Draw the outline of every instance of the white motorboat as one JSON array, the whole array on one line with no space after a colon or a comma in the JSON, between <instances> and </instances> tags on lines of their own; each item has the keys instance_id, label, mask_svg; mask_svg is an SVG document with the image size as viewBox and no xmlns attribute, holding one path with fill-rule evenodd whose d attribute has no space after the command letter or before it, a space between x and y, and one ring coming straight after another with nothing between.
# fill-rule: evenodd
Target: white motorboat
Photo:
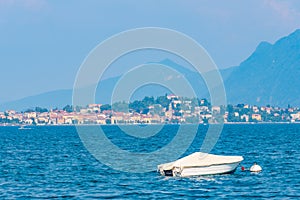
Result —
<instances>
[{"instance_id":1,"label":"white motorboat","mask_svg":"<svg viewBox=\"0 0 300 200\"><path fill-rule=\"evenodd\" d=\"M158 165L157 171L162 175L167 176L174 176L185 177L192 176L211 175L218 174L233 173L236 169L241 161L243 160L243 156L226 156L216 155L199 152L196 152L173 162Z\"/></svg>"}]
</instances>

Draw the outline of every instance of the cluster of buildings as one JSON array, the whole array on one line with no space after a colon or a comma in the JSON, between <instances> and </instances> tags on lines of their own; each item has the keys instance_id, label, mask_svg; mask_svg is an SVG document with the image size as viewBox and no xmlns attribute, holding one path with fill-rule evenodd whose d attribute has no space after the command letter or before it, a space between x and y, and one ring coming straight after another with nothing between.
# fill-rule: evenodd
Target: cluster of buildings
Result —
<instances>
[{"instance_id":1,"label":"cluster of buildings","mask_svg":"<svg viewBox=\"0 0 300 200\"><path fill-rule=\"evenodd\" d=\"M286 122L293 123L300 122L300 109L295 107L282 108L274 106L252 106L245 104L239 104L235 106L228 105L230 106L227 106L227 110L225 113L224 118L225 122L269 122L273 123L278 122Z\"/></svg>"},{"instance_id":2,"label":"cluster of buildings","mask_svg":"<svg viewBox=\"0 0 300 200\"><path fill-rule=\"evenodd\" d=\"M103 109L105 107L100 104L91 104L83 108L75 110L65 110L67 109L57 110L35 111L17 112L13 110L8 110L4 112L0 112L0 125L54 125L95 124L159 124L168 123L172 124L211 123L217 123L221 122L228 123L244 123L267 122L286 122L293 123L300 122L300 109L291 107L285 108L266 106L251 106L247 104L243 104L222 106L212 106L204 99L200 100L196 99L181 98L174 95L169 95L165 97L168 99L168 105L154 104L148 106L146 114L132 109L128 109L122 112L114 109L115 108Z\"/></svg>"}]
</instances>

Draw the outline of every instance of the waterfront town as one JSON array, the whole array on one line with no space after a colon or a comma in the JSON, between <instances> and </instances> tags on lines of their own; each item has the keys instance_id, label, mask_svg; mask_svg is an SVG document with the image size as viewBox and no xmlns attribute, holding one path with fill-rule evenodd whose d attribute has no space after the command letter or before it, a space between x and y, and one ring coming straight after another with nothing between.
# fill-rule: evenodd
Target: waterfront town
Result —
<instances>
[{"instance_id":1,"label":"waterfront town","mask_svg":"<svg viewBox=\"0 0 300 200\"><path fill-rule=\"evenodd\" d=\"M37 107L34 109L30 109L20 112L9 110L0 112L0 126L25 125L85 125L98 124L102 125L109 124L192 124L225 123L295 123L300 122L300 109L288 105L287 108L282 108L268 105L264 106L259 106L244 104L221 106L212 106L206 99L188 98L179 97L175 95L166 95L155 98L153 97L146 97L142 100L137 100L130 103L122 102L118 102L111 105L107 104L91 104L84 107L67 105L61 109L49 109Z\"/></svg>"}]
</instances>

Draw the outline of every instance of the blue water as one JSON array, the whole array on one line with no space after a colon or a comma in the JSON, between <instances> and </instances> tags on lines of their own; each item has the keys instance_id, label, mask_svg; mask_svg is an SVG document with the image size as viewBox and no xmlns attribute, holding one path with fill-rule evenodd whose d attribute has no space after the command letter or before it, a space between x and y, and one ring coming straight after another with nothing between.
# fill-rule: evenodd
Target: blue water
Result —
<instances>
[{"instance_id":1,"label":"blue water","mask_svg":"<svg viewBox=\"0 0 300 200\"><path fill-rule=\"evenodd\" d=\"M261 173L255 174L248 172L242 172L239 167L234 174L184 178L162 177L154 171L145 173L135 174L116 171L100 163L85 149L74 127L34 127L29 130L20 130L16 127L0 127L0 156L1 160L0 167L0 199L30 198L72 198L76 199L101 198L135 199L140 198L150 199L165 198L177 198L182 199L202 197L220 199L257 198L255 197L265 198L292 199L300 197L300 124L254 124L252 125L226 125L212 153L228 155L240 155L244 156L243 166L250 167L253 162L257 162L264 168ZM177 126L167 126L156 136L141 140L125 135L117 126L105 126L103 128L113 143L129 151L153 151L167 144L174 136L178 128ZM197 137L184 155L198 151L202 142L207 126L200 126ZM157 170L155 165L153 170Z\"/></svg>"}]
</instances>

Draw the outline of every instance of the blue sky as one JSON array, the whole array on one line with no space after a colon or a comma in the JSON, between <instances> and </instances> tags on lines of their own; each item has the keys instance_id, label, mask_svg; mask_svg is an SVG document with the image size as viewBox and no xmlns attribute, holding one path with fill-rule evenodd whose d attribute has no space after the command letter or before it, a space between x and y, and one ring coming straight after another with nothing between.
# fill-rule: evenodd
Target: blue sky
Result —
<instances>
[{"instance_id":1,"label":"blue sky","mask_svg":"<svg viewBox=\"0 0 300 200\"><path fill-rule=\"evenodd\" d=\"M112 35L128 29L149 26L169 28L182 32L190 36L203 45L219 67L224 68L238 65L242 61L250 55L261 41L274 42L281 37L287 35L300 27L300 1L296 0L281 1L277 0L249 0L245 1L235 0L220 1L214 0L166 0L162 1L144 0L109 0L105 1L99 0L74 1L46 0L0 0L0 68L1 72L0 97L0 103L52 90L72 88L77 71L83 60L92 49L99 43Z\"/></svg>"}]
</instances>

